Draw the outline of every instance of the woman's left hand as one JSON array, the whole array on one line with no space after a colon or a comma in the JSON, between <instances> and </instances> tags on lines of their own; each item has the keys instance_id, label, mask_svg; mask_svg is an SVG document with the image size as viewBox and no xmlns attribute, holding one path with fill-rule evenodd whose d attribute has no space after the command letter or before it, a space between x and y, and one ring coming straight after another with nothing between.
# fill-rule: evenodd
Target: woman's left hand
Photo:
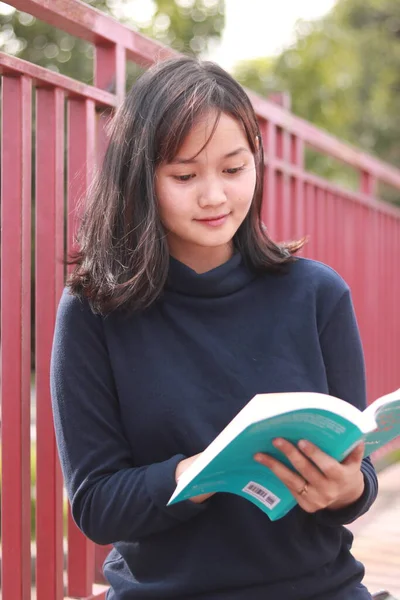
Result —
<instances>
[{"instance_id":1,"label":"woman's left hand","mask_svg":"<svg viewBox=\"0 0 400 600\"><path fill-rule=\"evenodd\" d=\"M347 506L357 501L361 496L364 490L364 478L360 469L364 451L364 443L359 444L342 463L334 459L309 442L302 440L298 443L298 447L286 440L277 438L273 443L289 460L298 473L296 473L279 461L266 454L259 453L254 456L255 460L267 467L287 486L301 507L307 512L312 513L322 509L336 510Z\"/></svg>"}]
</instances>

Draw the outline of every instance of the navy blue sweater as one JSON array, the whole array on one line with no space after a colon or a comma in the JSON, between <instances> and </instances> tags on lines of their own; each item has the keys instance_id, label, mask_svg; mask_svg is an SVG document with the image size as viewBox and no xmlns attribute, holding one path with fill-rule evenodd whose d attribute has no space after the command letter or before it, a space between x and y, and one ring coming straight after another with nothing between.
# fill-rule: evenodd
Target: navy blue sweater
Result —
<instances>
[{"instance_id":1,"label":"navy blue sweater","mask_svg":"<svg viewBox=\"0 0 400 600\"><path fill-rule=\"evenodd\" d=\"M369 459L363 461L365 489L358 503L338 511L323 510L310 515L297 506L286 517L274 522L249 501L234 495L218 493L201 505L188 501L165 507L175 487L174 474L178 461L202 451L256 393L304 391L331 393L363 409L365 402L365 380L362 350L348 286L336 272L319 262L301 258L291 265L288 275L251 273L236 253L226 264L201 275L171 258L170 277L162 298L146 311L129 317L117 312L105 317L93 313L88 303L73 296L65 288L58 310L51 365L51 386L57 442L74 519L82 531L97 544L114 544L103 570L110 583L109 600L157 599L262 600L275 598L285 600L365 600L371 597L361 584L364 568L350 553L352 534L343 526L367 511L377 495L377 478Z\"/></svg>"}]
</instances>

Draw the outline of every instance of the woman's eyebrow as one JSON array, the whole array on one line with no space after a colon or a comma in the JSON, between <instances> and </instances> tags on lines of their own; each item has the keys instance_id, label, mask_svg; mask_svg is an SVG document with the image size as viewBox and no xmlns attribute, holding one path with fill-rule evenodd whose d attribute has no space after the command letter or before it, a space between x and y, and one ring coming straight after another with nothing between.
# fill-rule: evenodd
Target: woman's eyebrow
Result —
<instances>
[{"instance_id":1,"label":"woman's eyebrow","mask_svg":"<svg viewBox=\"0 0 400 600\"><path fill-rule=\"evenodd\" d=\"M199 162L194 158L187 158L187 159L179 157L175 157L170 163L171 164L193 164ZM239 147L222 157L223 159L232 157L242 152L250 152L247 148L243 147Z\"/></svg>"}]
</instances>

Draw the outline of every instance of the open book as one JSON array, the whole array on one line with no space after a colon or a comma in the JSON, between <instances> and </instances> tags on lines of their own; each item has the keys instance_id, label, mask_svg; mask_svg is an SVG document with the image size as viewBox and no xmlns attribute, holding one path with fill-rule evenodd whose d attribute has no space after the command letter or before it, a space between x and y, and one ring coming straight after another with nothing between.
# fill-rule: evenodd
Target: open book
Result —
<instances>
[{"instance_id":1,"label":"open book","mask_svg":"<svg viewBox=\"0 0 400 600\"><path fill-rule=\"evenodd\" d=\"M286 486L268 469L254 460L254 453L265 452L294 469L285 456L271 444L276 437L283 437L296 445L301 438L310 441L337 460L342 461L361 440L365 442L365 457L400 434L400 389L378 399L362 412L348 402L325 394L305 392L258 394L251 400L180 477L175 491L169 501L168 505L202 494L213 492L228 492L237 494L251 501L260 508L274 521L284 516L296 505L296 500Z\"/></svg>"}]
</instances>

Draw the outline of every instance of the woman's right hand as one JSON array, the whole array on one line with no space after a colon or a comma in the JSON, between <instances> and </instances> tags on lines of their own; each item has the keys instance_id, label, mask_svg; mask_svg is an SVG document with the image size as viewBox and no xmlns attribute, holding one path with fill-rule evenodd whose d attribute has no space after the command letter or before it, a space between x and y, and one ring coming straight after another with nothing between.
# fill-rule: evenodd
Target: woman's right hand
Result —
<instances>
[{"instance_id":1,"label":"woman's right hand","mask_svg":"<svg viewBox=\"0 0 400 600\"><path fill-rule=\"evenodd\" d=\"M201 453L185 459L179 462L176 469L175 474L175 479L178 484L179 478L191 465L200 455ZM201 503L211 497L215 493L207 493L209 494L204 494L192 497L190 500L195 503Z\"/></svg>"}]
</instances>

